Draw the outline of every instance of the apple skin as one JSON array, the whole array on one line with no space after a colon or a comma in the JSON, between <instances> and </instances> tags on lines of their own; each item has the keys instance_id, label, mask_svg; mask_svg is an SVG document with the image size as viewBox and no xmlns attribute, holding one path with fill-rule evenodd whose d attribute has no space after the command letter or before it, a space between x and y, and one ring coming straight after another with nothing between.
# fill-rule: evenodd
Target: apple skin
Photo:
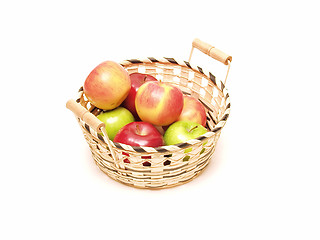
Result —
<instances>
[{"instance_id":1,"label":"apple skin","mask_svg":"<svg viewBox=\"0 0 320 240\"><path fill-rule=\"evenodd\" d=\"M100 120L105 123L106 129L109 139L113 141L115 136L122 127L136 120L134 118L130 111L122 107L118 107L118 108L104 112L101 113L96 117Z\"/></svg>"},{"instance_id":2,"label":"apple skin","mask_svg":"<svg viewBox=\"0 0 320 240\"><path fill-rule=\"evenodd\" d=\"M125 99L129 93L131 87L131 83L128 72L119 64L115 62L111 61L105 61L100 64L93 69L90 73L86 79L83 87L84 93L90 102L95 106L101 109L108 110L114 109L120 105Z\"/></svg>"},{"instance_id":3,"label":"apple skin","mask_svg":"<svg viewBox=\"0 0 320 240\"><path fill-rule=\"evenodd\" d=\"M133 115L137 121L139 118L139 117L136 110L135 104L135 100L136 94L140 86L144 84L145 82L150 81L157 81L157 79L152 76L147 74L137 73L132 73L129 75L131 82L131 88L127 97L124 101L123 100L122 106L129 110Z\"/></svg>"},{"instance_id":4,"label":"apple skin","mask_svg":"<svg viewBox=\"0 0 320 240\"><path fill-rule=\"evenodd\" d=\"M164 145L164 141L163 137L160 133L152 124L145 122L133 122L126 125L122 128L120 130L116 135L114 139L114 142L122 143L133 146L159 147Z\"/></svg>"},{"instance_id":5,"label":"apple skin","mask_svg":"<svg viewBox=\"0 0 320 240\"><path fill-rule=\"evenodd\" d=\"M198 123L205 127L206 125L206 113L205 108L201 102L197 99L193 97L184 95L184 105L181 113L178 119L178 121L190 121Z\"/></svg>"},{"instance_id":6,"label":"apple skin","mask_svg":"<svg viewBox=\"0 0 320 240\"><path fill-rule=\"evenodd\" d=\"M189 140L194 139L202 135L208 131L207 129L200 124L194 122L188 121L177 121L169 126L164 135L165 144L168 145L172 145L185 142Z\"/></svg>"},{"instance_id":7,"label":"apple skin","mask_svg":"<svg viewBox=\"0 0 320 240\"><path fill-rule=\"evenodd\" d=\"M164 126L169 125L177 120L182 110L183 106L183 95L182 91L178 88L167 83L156 81L150 81L145 83L138 89L135 101L136 110L141 120L147 122L154 124L152 125Z\"/></svg>"}]
</instances>

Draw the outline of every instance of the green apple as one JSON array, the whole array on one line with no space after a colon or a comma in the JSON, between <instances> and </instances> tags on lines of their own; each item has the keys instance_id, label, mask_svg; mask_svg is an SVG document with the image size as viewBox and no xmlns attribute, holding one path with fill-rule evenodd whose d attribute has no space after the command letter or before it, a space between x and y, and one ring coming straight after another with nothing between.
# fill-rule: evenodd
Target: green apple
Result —
<instances>
[{"instance_id":1,"label":"green apple","mask_svg":"<svg viewBox=\"0 0 320 240\"><path fill-rule=\"evenodd\" d=\"M118 107L118 108L108 111L100 113L97 117L99 120L105 123L106 129L109 139L113 141L113 140L115 136L121 128L129 123L136 121L130 111L123 107Z\"/></svg>"},{"instance_id":2,"label":"green apple","mask_svg":"<svg viewBox=\"0 0 320 240\"><path fill-rule=\"evenodd\" d=\"M188 121L177 121L172 124L169 127L166 131L164 135L165 144L167 145L171 145L180 143L185 142L189 140L194 139L202 135L207 132L207 129L200 124L194 122Z\"/></svg>"}]
</instances>

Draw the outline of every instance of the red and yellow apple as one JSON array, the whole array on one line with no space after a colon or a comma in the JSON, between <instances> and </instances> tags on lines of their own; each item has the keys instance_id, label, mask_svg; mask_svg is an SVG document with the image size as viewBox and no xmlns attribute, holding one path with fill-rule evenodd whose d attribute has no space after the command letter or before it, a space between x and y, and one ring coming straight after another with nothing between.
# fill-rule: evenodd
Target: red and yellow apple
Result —
<instances>
[{"instance_id":1,"label":"red and yellow apple","mask_svg":"<svg viewBox=\"0 0 320 240\"><path fill-rule=\"evenodd\" d=\"M183 106L183 95L182 91L178 88L174 86L167 83L156 81L150 81L143 84L138 90L136 95L135 104L137 112L139 116L142 121L148 122L154 125L163 126L169 125L174 122L178 119L181 113Z\"/></svg>"},{"instance_id":2,"label":"red and yellow apple","mask_svg":"<svg viewBox=\"0 0 320 240\"><path fill-rule=\"evenodd\" d=\"M127 97L124 101L123 100L122 106L129 110L134 116L137 121L139 118L137 112L136 113L135 100L136 94L140 86L144 84L145 82L150 81L157 81L157 79L150 75L136 72L137 73L132 73L128 76L130 76L131 84L131 88Z\"/></svg>"},{"instance_id":3,"label":"red and yellow apple","mask_svg":"<svg viewBox=\"0 0 320 240\"><path fill-rule=\"evenodd\" d=\"M90 73L86 79L83 87L85 95L92 104L97 107L105 110L109 110L114 109L120 105L125 99L129 93L131 87L131 83L128 72L119 64L115 62L111 61L105 61L100 64L93 69Z\"/></svg>"},{"instance_id":4,"label":"red and yellow apple","mask_svg":"<svg viewBox=\"0 0 320 240\"><path fill-rule=\"evenodd\" d=\"M178 119L178 121L189 121L193 122L198 123L205 127L206 125L206 113L205 109L203 105L199 100L195 98L190 96L184 95L184 105L181 113Z\"/></svg>"}]
</instances>

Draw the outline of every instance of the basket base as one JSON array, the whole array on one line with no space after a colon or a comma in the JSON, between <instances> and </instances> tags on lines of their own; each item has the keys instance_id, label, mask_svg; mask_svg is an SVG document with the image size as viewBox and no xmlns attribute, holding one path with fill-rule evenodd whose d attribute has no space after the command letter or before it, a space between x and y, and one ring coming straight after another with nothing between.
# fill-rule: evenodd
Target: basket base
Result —
<instances>
[{"instance_id":1,"label":"basket base","mask_svg":"<svg viewBox=\"0 0 320 240\"><path fill-rule=\"evenodd\" d=\"M94 154L92 154L94 160L96 164L100 169L103 172L112 179L116 181L131 187L142 189L158 190L162 189L175 187L187 183L191 181L202 173L209 163L212 156L212 154L198 164L190 171L185 171L181 173L176 174L176 176L168 177L159 176L149 177L151 176L145 177L143 176L135 177L125 172L125 170L120 172L106 166L102 165L99 158Z\"/></svg>"}]
</instances>

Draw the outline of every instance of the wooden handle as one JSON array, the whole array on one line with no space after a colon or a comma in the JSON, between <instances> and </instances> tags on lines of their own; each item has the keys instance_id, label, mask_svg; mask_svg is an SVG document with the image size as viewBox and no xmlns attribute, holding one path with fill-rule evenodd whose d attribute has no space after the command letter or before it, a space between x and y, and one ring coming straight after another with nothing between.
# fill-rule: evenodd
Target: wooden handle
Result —
<instances>
[{"instance_id":1,"label":"wooden handle","mask_svg":"<svg viewBox=\"0 0 320 240\"><path fill-rule=\"evenodd\" d=\"M71 99L66 103L66 107L70 110L78 117L86 123L98 133L102 132L101 131L102 126L103 127L105 128L105 124L101 121L94 115L91 113L84 107L80 104L78 104L75 100Z\"/></svg>"},{"instance_id":2,"label":"wooden handle","mask_svg":"<svg viewBox=\"0 0 320 240\"><path fill-rule=\"evenodd\" d=\"M232 57L231 56L226 54L220 50L214 47L209 44L202 41L196 38L197 39L194 39L192 43L192 47L194 47L198 49L209 56L221 62L226 65L227 65L232 61Z\"/></svg>"}]
</instances>

